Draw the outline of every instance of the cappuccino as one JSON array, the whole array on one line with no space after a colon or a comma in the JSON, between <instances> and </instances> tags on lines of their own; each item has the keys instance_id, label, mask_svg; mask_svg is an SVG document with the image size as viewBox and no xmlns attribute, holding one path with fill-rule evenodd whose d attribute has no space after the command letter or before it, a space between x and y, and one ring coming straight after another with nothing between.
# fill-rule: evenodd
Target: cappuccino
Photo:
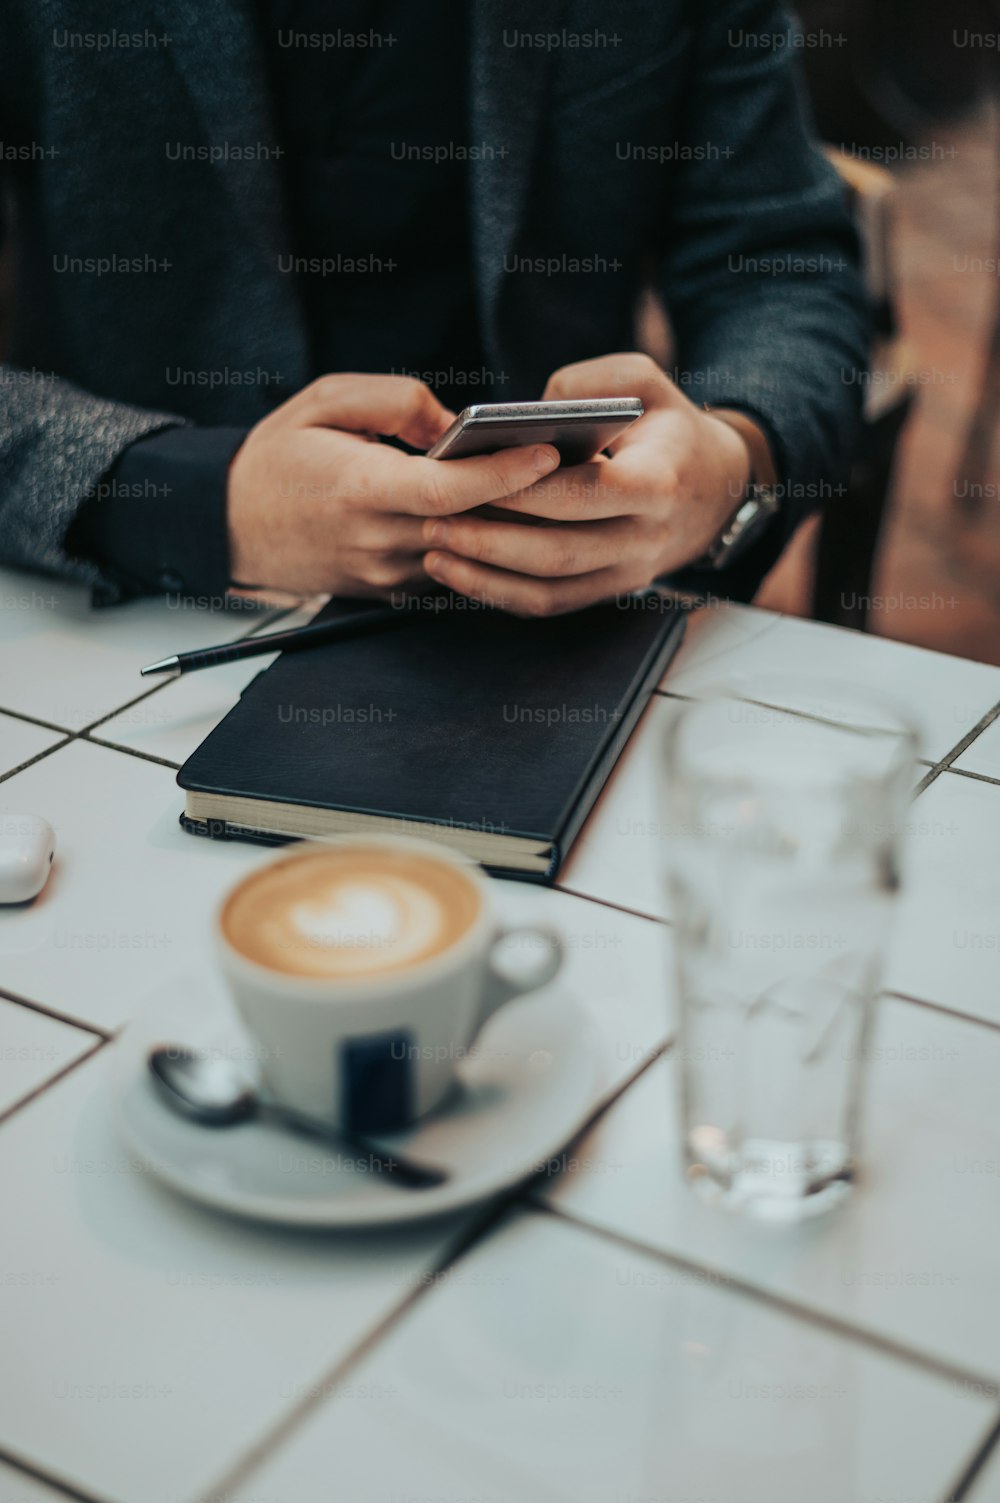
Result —
<instances>
[{"instance_id":1,"label":"cappuccino","mask_svg":"<svg viewBox=\"0 0 1000 1503\"><path fill-rule=\"evenodd\" d=\"M480 913L482 901L476 882L457 866L418 851L362 843L292 854L256 872L233 891L222 909L221 926L228 943L250 961L274 971L310 978L356 981L400 972L445 952L471 928Z\"/></svg>"}]
</instances>

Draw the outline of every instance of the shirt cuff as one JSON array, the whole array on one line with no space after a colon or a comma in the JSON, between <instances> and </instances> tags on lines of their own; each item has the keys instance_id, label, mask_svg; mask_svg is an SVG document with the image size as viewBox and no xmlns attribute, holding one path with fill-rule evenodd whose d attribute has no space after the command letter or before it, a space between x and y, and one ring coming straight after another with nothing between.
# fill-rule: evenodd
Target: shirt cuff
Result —
<instances>
[{"instance_id":1,"label":"shirt cuff","mask_svg":"<svg viewBox=\"0 0 1000 1503\"><path fill-rule=\"evenodd\" d=\"M186 597L216 598L220 605L230 584L227 515L227 484L229 464L246 437L247 429L177 426L133 442L91 491L78 514L67 543L74 553L99 564L114 582L106 603L140 595L163 593Z\"/></svg>"}]
</instances>

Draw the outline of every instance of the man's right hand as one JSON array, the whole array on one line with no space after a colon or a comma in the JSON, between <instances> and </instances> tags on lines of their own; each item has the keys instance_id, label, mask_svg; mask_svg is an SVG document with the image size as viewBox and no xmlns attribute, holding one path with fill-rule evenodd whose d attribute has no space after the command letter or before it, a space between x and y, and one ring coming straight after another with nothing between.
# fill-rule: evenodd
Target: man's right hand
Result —
<instances>
[{"instance_id":1,"label":"man's right hand","mask_svg":"<svg viewBox=\"0 0 1000 1503\"><path fill-rule=\"evenodd\" d=\"M426 385L406 377L335 373L319 378L252 428L230 466L227 503L232 580L244 586L266 586L295 593L327 592L354 595L381 595L425 583L423 520L458 513L524 491L558 466L558 451L544 444L442 463L379 443L376 435L398 437L414 448L426 449L440 437L453 419Z\"/></svg>"}]
</instances>

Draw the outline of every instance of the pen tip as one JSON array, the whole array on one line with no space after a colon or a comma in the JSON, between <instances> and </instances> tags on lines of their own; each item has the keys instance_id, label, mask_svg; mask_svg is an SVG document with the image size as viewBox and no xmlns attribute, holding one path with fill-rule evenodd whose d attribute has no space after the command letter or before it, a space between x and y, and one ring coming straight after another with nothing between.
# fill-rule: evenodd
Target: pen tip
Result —
<instances>
[{"instance_id":1,"label":"pen tip","mask_svg":"<svg viewBox=\"0 0 1000 1503\"><path fill-rule=\"evenodd\" d=\"M158 661L152 664L142 667L140 671L141 676L148 676L174 672L179 669L178 657L174 655Z\"/></svg>"}]
</instances>

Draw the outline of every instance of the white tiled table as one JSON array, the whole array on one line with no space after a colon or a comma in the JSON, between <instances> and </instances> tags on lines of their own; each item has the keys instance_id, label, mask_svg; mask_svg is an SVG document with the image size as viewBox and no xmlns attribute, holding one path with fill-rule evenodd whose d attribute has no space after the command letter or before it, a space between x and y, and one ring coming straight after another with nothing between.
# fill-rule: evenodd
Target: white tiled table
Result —
<instances>
[{"instance_id":1,"label":"white tiled table","mask_svg":"<svg viewBox=\"0 0 1000 1503\"><path fill-rule=\"evenodd\" d=\"M169 651L258 630L273 617L173 610L154 602L96 615L75 588L0 571L0 812L40 811L57 826L59 857L48 889L34 906L0 911L0 1503L418 1503L747 1503L934 1503L1000 1500L1000 1455L989 1448L1000 1419L1000 733L1000 670L739 607L698 615L661 692L696 697L718 678L788 675L787 708L810 710L801 674L816 671L893 696L923 729L927 779L913 809L912 868L874 1033L864 1181L839 1215L792 1231L765 1230L708 1210L679 1181L668 918L656 876L658 746L667 701L656 696L563 871L558 891L503 884L499 907L513 921L541 915L567 938L567 985L588 1010L603 1059L592 1124L555 1174L494 1205L400 1232L310 1236L218 1218L158 1188L115 1140L107 1098L113 1036L151 989L210 972L204 914L223 887L261 858L255 848L198 841L180 832L174 770L232 703L261 660L149 690L135 675L139 664Z\"/></svg>"}]
</instances>

